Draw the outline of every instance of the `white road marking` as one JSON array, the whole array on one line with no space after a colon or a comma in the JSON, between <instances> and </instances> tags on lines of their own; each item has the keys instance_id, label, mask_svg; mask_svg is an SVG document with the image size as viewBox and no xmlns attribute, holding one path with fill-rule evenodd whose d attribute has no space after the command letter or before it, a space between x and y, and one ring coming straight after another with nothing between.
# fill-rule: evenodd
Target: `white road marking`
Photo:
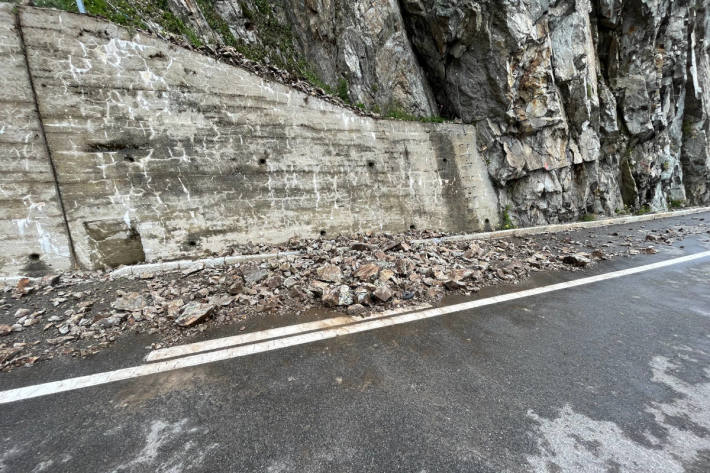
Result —
<instances>
[{"instance_id":1,"label":"white road marking","mask_svg":"<svg viewBox=\"0 0 710 473\"><path fill-rule=\"evenodd\" d=\"M431 308L430 303L419 306L394 309L371 315L367 317L349 316L334 317L311 322L282 327L227 337L151 351L145 358L146 363L218 349L297 334L361 322L377 318L381 318L408 312L420 311Z\"/></svg>"},{"instance_id":2,"label":"white road marking","mask_svg":"<svg viewBox=\"0 0 710 473\"><path fill-rule=\"evenodd\" d=\"M490 305L590 284L636 274L705 258L710 256L710 250L695 254L637 267L503 295L437 308L385 318L381 318L344 326L246 345L149 364L25 387L0 392L0 404L4 404L118 381L246 356L319 341L333 338L430 318Z\"/></svg>"}]
</instances>

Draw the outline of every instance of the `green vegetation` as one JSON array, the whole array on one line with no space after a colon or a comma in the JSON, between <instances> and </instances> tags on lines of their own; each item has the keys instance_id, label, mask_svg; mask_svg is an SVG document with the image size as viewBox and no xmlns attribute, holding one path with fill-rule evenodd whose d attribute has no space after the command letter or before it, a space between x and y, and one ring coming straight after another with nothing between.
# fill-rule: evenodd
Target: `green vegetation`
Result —
<instances>
[{"instance_id":1,"label":"green vegetation","mask_svg":"<svg viewBox=\"0 0 710 473\"><path fill-rule=\"evenodd\" d=\"M34 5L38 7L53 8L73 12L78 12L75 0L35 0Z\"/></svg>"},{"instance_id":2,"label":"green vegetation","mask_svg":"<svg viewBox=\"0 0 710 473\"><path fill-rule=\"evenodd\" d=\"M637 215L643 215L651 213L652 210L651 209L649 205L644 205L637 211Z\"/></svg>"},{"instance_id":3,"label":"green vegetation","mask_svg":"<svg viewBox=\"0 0 710 473\"><path fill-rule=\"evenodd\" d=\"M580 221L586 222L595 221L596 219L596 215L592 213L587 213L583 215L582 215L580 219Z\"/></svg>"},{"instance_id":4,"label":"green vegetation","mask_svg":"<svg viewBox=\"0 0 710 473\"><path fill-rule=\"evenodd\" d=\"M670 203L670 208L675 209L681 208L685 206L685 201L683 200L677 200L671 199L669 205Z\"/></svg>"},{"instance_id":5,"label":"green vegetation","mask_svg":"<svg viewBox=\"0 0 710 473\"><path fill-rule=\"evenodd\" d=\"M167 0L140 1L134 2L123 0L83 0L88 14L104 17L117 24L132 28L148 29L146 21L157 23L164 31L185 37L192 45L197 47L203 44L198 35L181 19L176 16L170 11ZM55 8L72 12L78 12L75 0L35 0L34 5L40 7Z\"/></svg>"},{"instance_id":6,"label":"green vegetation","mask_svg":"<svg viewBox=\"0 0 710 473\"><path fill-rule=\"evenodd\" d=\"M214 35L209 35L210 40L215 37L218 43L233 47L247 58L256 62L272 64L302 78L314 86L323 89L326 94L337 96L349 105L353 105L366 112L368 107L361 101L355 104L349 92L350 87L346 78L342 77L333 85L326 83L300 55L295 46L291 28L280 23L269 0L253 0L249 3L242 1L240 6L245 17L251 24L248 28L254 28L258 33L260 44L248 43L234 36L228 24L216 9L216 0L196 0L196 4ZM168 0L83 0L89 14L103 17L117 24L127 27L131 31L137 29L149 30L148 25L158 25L163 31L182 37L195 47L203 46L206 39L190 27L190 23L187 18L182 18L171 11ZM386 110L385 117L399 120L432 123L441 123L445 120L439 116L419 117L408 112L395 103ZM34 0L34 6L54 8L77 13L75 0ZM381 115L379 106L374 105L370 111ZM373 84L372 91L377 92L377 86Z\"/></svg>"},{"instance_id":7,"label":"green vegetation","mask_svg":"<svg viewBox=\"0 0 710 473\"><path fill-rule=\"evenodd\" d=\"M349 87L346 79L342 77L338 80L337 91L337 96L347 104L351 104L351 100L349 94Z\"/></svg>"},{"instance_id":8,"label":"green vegetation","mask_svg":"<svg viewBox=\"0 0 710 473\"><path fill-rule=\"evenodd\" d=\"M510 207L508 204L501 213L499 230L507 230L516 228L516 227L512 220L510 216Z\"/></svg>"},{"instance_id":9,"label":"green vegetation","mask_svg":"<svg viewBox=\"0 0 710 473\"><path fill-rule=\"evenodd\" d=\"M443 123L444 119L438 116L424 117L420 117L409 113L403 110L398 106L392 106L386 113L385 117L392 119L407 121L417 121L425 123Z\"/></svg>"}]
</instances>

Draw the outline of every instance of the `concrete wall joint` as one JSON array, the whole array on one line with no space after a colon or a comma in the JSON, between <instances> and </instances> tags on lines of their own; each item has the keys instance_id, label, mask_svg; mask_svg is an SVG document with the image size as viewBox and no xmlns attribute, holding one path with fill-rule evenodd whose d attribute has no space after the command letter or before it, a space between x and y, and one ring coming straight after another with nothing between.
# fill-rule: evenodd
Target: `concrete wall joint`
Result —
<instances>
[{"instance_id":1,"label":"concrete wall joint","mask_svg":"<svg viewBox=\"0 0 710 473\"><path fill-rule=\"evenodd\" d=\"M78 268L79 264L74 247L74 243L70 229L60 187L56 168L51 148L48 143L44 124L44 120L40 109L37 92L35 87L33 73L30 66L23 30L21 15L21 7L18 7L15 12L15 23L17 30L25 65L26 68L35 108L37 115L41 137L47 153L55 189L58 205L62 215L65 230L69 245L71 264L73 268Z\"/></svg>"}]
</instances>

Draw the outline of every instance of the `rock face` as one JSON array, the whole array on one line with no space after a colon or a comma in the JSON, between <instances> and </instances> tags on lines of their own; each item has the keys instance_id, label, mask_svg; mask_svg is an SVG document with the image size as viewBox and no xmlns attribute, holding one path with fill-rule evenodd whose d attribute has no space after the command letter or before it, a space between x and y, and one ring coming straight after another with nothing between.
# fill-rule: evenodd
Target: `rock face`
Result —
<instances>
[{"instance_id":1,"label":"rock face","mask_svg":"<svg viewBox=\"0 0 710 473\"><path fill-rule=\"evenodd\" d=\"M708 167L706 138L708 98L702 94L710 87L707 71L707 1L672 2L668 1L490 1L406 0L402 2L414 46L432 83L438 84L436 97L446 114L477 125L481 150L486 156L491 177L498 185L501 207L507 208L519 223L532 224L574 218L585 212L611 213L618 208L647 205L654 209L667 208L671 201L707 202Z\"/></svg>"}]
</instances>

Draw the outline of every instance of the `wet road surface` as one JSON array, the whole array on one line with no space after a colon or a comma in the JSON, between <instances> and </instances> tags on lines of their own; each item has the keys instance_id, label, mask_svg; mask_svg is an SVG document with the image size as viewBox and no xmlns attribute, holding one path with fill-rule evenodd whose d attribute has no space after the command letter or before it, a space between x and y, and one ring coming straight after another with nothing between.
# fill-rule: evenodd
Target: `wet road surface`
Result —
<instances>
[{"instance_id":1,"label":"wet road surface","mask_svg":"<svg viewBox=\"0 0 710 473\"><path fill-rule=\"evenodd\" d=\"M415 322L119 382L0 405L0 472L322 472L403 471L530 472L710 472L710 257L654 271ZM88 360L54 360L33 368L0 375L0 390L137 365L147 353L140 339ZM521 287L490 289L483 297L646 264L710 249L707 236L694 237L661 252L602 264L582 273L540 274Z\"/></svg>"}]
</instances>

